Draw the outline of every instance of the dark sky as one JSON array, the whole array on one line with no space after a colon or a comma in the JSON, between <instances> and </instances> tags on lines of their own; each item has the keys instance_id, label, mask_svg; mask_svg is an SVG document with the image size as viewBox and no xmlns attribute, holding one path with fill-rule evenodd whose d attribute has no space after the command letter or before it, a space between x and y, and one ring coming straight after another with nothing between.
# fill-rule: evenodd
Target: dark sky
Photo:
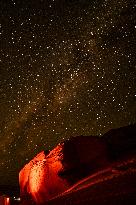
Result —
<instances>
[{"instance_id":1,"label":"dark sky","mask_svg":"<svg viewBox=\"0 0 136 205\"><path fill-rule=\"evenodd\" d=\"M0 184L14 183L18 172L26 162L42 150L49 150L59 142L72 136L83 135L101 135L110 129L127 125L136 122L136 4L134 0L46 0L0 0L0 22L0 56L1 90L0 119Z\"/></svg>"}]
</instances>

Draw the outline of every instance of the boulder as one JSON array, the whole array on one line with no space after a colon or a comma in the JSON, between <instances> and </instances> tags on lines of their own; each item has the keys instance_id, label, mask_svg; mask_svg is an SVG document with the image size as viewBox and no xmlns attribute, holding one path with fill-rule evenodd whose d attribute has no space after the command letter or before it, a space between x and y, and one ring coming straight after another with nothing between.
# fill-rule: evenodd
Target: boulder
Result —
<instances>
[{"instance_id":1,"label":"boulder","mask_svg":"<svg viewBox=\"0 0 136 205\"><path fill-rule=\"evenodd\" d=\"M79 137L72 138L58 145L45 157L44 151L40 153L32 160L20 171L19 178L20 186L21 198L25 200L30 198L37 203L43 203L68 189L71 185L75 183L82 178L94 172L102 167L107 165L108 161L107 160L107 153L105 144L97 137L87 136L77 136Z\"/></svg>"},{"instance_id":2,"label":"boulder","mask_svg":"<svg viewBox=\"0 0 136 205\"><path fill-rule=\"evenodd\" d=\"M112 130L111 130L105 134L101 138L96 136L81 136L73 137L59 144L51 151L47 154L43 151L40 153L32 160L20 171L19 176L20 190L22 201L32 201L38 204L43 203L53 198L67 190L73 185L82 179L87 177L96 172L107 167L110 167L113 161L118 161L125 157L130 155L136 153L136 125L132 125Z\"/></svg>"}]
</instances>

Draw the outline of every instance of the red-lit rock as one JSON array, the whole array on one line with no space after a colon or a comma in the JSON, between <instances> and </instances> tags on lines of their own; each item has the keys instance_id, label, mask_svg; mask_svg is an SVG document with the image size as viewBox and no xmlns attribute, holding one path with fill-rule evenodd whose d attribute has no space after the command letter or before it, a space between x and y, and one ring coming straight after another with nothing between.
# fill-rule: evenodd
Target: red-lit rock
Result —
<instances>
[{"instance_id":1,"label":"red-lit rock","mask_svg":"<svg viewBox=\"0 0 136 205\"><path fill-rule=\"evenodd\" d=\"M58 145L51 151L49 153L46 157L43 151L38 155L26 165L21 171L19 175L20 186L21 188L21 198L32 198L34 202L38 203L43 203L66 190L73 184L82 178L97 170L103 166L106 166L107 162L107 154L105 145L98 137L94 137L88 136L89 137L81 136L74 138Z\"/></svg>"},{"instance_id":2,"label":"red-lit rock","mask_svg":"<svg viewBox=\"0 0 136 205\"><path fill-rule=\"evenodd\" d=\"M58 176L58 172L62 169L62 165L61 161L62 157L62 145L58 145L55 149L52 150L46 158L47 159L40 160L32 166L31 171L30 169L28 188L29 186L29 192L31 195L34 201L38 203L42 203L60 193L67 189L69 186L67 181Z\"/></svg>"},{"instance_id":3,"label":"red-lit rock","mask_svg":"<svg viewBox=\"0 0 136 205\"><path fill-rule=\"evenodd\" d=\"M31 168L35 165L33 164L35 164L41 160L45 159L45 155L43 150L41 153L40 153L33 159L27 164L24 167L20 172L19 175L20 192L21 197L23 198L27 198L27 197L29 194L29 188L28 183L29 185L29 177Z\"/></svg>"},{"instance_id":4,"label":"red-lit rock","mask_svg":"<svg viewBox=\"0 0 136 205\"><path fill-rule=\"evenodd\" d=\"M44 202L67 189L69 186L67 181L58 176L58 172L62 169L62 165L61 161L62 157L62 145L58 145L56 148L51 151L47 157L46 158L43 151L39 154L24 167L21 171L19 175L19 179L22 199L31 198L37 203L42 203Z\"/></svg>"}]
</instances>

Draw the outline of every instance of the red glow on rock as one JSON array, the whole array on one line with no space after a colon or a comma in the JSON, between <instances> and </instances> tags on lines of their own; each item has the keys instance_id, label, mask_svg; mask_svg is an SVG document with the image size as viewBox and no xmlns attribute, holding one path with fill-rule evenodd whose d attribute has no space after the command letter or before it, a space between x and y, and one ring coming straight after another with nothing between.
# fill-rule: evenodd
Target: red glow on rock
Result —
<instances>
[{"instance_id":1,"label":"red glow on rock","mask_svg":"<svg viewBox=\"0 0 136 205\"><path fill-rule=\"evenodd\" d=\"M86 136L86 137L79 136L78 138L74 138L58 145L46 156L43 151L38 155L25 166L20 172L19 176L21 195L22 198L30 198L38 204L43 203L67 190L72 185L82 178L83 178L97 170L101 167L106 165L107 161L105 143L101 142L99 138L95 137L90 137Z\"/></svg>"},{"instance_id":2,"label":"red glow on rock","mask_svg":"<svg viewBox=\"0 0 136 205\"><path fill-rule=\"evenodd\" d=\"M63 156L62 151L62 145L59 145L51 151L47 157L45 157L44 152L42 152L38 155L25 166L21 171L19 175L19 179L21 192L21 196L24 198L29 196L37 203L43 203L49 199L66 190L69 186L66 180L58 176L58 172L62 169L62 165L61 160Z\"/></svg>"},{"instance_id":3,"label":"red glow on rock","mask_svg":"<svg viewBox=\"0 0 136 205\"><path fill-rule=\"evenodd\" d=\"M45 155L43 150L42 152L41 152L32 160L27 164L26 164L22 170L20 171L19 176L20 192L20 193L22 197L27 195L29 193L29 189L28 184L30 171L34 164L38 162L40 160L41 160L45 159Z\"/></svg>"},{"instance_id":4,"label":"red glow on rock","mask_svg":"<svg viewBox=\"0 0 136 205\"><path fill-rule=\"evenodd\" d=\"M114 174L110 167L112 163L121 158L132 148L134 152L134 147L132 142L135 142L135 132L132 128L130 136L129 131L123 128L123 131L119 129L117 132L113 130L110 134L105 135L104 138L100 138L97 136L82 136L74 137L56 146L46 157L44 151L39 154L32 160L20 171L19 178L21 195L22 201L22 205L31 204L31 202L35 202L37 204L46 204L47 201L53 198L59 198L57 195L61 196L66 193L69 193L74 190L87 188L87 187L97 183L100 181L103 183L103 179L107 179L107 175L105 177L105 171L108 175L109 169L106 171L107 167L111 170L111 177ZM115 177L118 173L122 173L122 171L128 169L127 165L124 170L119 168L119 172L115 171ZM128 142L130 142L129 149L125 147ZM125 145L122 148L122 142ZM117 140L121 137L121 141ZM78 201L80 200L77 194ZM104 170L104 173L100 172ZM59 202L54 204L60 204ZM83 193L83 198L85 196ZM83 202L81 199L81 203Z\"/></svg>"}]
</instances>

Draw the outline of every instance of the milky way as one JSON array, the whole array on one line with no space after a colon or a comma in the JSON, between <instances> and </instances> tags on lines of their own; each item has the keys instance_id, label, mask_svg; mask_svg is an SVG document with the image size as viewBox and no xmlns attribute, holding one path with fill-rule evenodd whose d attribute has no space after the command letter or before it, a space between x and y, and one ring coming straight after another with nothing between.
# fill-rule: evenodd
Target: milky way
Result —
<instances>
[{"instance_id":1,"label":"milky way","mask_svg":"<svg viewBox=\"0 0 136 205\"><path fill-rule=\"evenodd\" d=\"M136 5L134 1L124 0L85 0L67 0L52 0L48 1L44 0L27 1L13 0L9 1L1 0L1 21L0 32L1 42L0 46L1 50L0 57L1 82L0 127L1 131L0 136L0 181L5 184L12 183L20 170L24 164L42 150L49 150L62 140L67 139L72 136L85 135L101 135L110 129L127 125L136 122L136 65L135 61L136 57Z\"/></svg>"}]
</instances>

